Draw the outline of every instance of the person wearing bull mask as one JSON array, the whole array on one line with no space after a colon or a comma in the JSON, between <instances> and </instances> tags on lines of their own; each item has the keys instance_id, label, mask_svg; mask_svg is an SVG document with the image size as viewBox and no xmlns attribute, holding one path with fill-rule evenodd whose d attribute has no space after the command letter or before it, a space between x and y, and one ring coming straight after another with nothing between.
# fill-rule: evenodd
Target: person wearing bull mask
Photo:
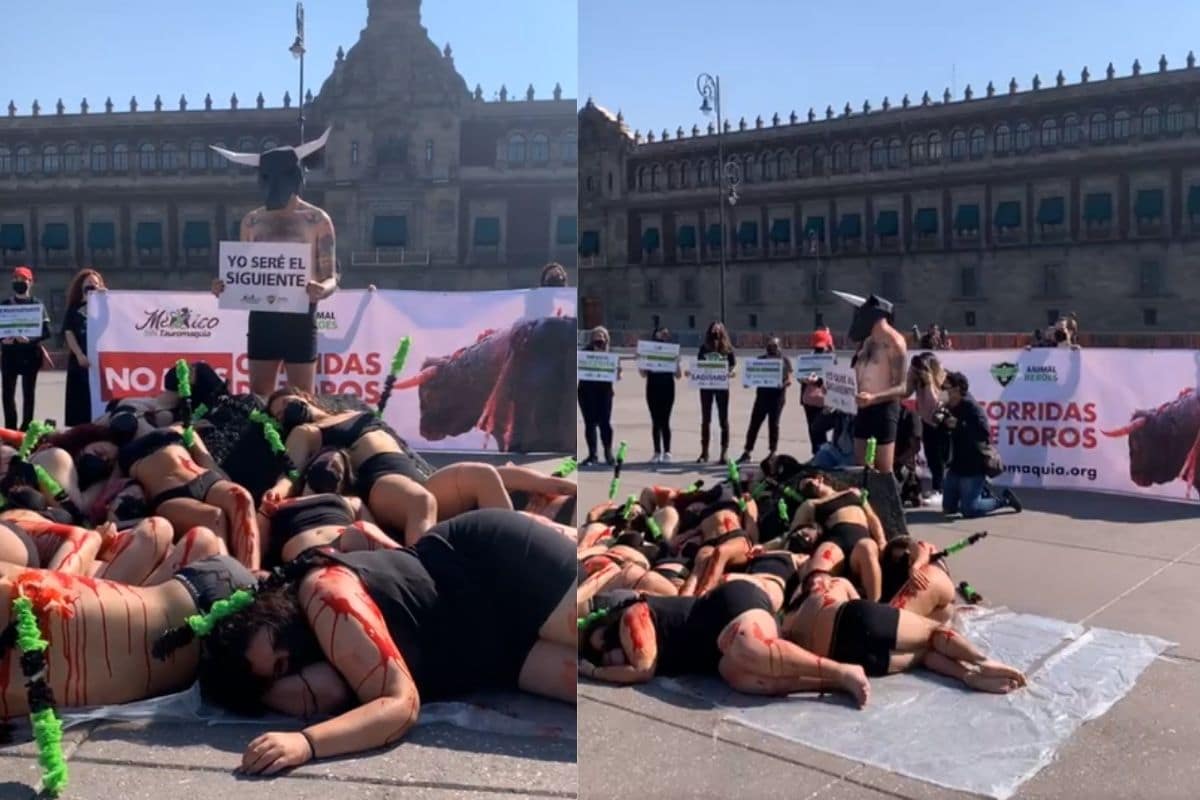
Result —
<instances>
[{"instance_id":1,"label":"person wearing bull mask","mask_svg":"<svg viewBox=\"0 0 1200 800\"><path fill-rule=\"evenodd\" d=\"M893 327L894 307L890 301L875 295L865 298L842 292L834 292L837 296L856 307L848 337L859 347L852 362L856 375L858 412L854 421L855 464L864 465L868 440L874 439L877 446L874 468L886 474L893 471L895 450L900 414L900 401L908 395L907 378L907 346L904 336Z\"/></svg>"},{"instance_id":2,"label":"person wearing bull mask","mask_svg":"<svg viewBox=\"0 0 1200 800\"><path fill-rule=\"evenodd\" d=\"M214 150L234 163L257 167L265 205L248 213L242 221L240 229L242 242L306 243L312 245L314 269L306 288L310 303L308 311L299 313L274 313L250 311L247 350L251 391L264 399L276 389L280 364L284 367L288 385L307 392L314 392L317 353L316 305L331 296L337 289L335 232L331 219L323 210L301 199L300 192L304 184L304 160L324 147L329 134L328 129L319 139L294 147L278 147L261 154L237 153L213 146ZM212 291L219 296L225 289L224 281L214 280Z\"/></svg>"}]
</instances>

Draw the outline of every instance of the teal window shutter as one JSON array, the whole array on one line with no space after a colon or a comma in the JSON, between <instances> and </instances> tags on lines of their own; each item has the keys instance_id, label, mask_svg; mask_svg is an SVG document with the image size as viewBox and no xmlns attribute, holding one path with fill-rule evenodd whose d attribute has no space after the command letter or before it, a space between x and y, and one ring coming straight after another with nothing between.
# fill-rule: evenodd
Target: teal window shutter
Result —
<instances>
[{"instance_id":1,"label":"teal window shutter","mask_svg":"<svg viewBox=\"0 0 1200 800\"><path fill-rule=\"evenodd\" d=\"M67 223L48 223L43 228L41 243L43 249L50 251L60 251L69 249L69 229Z\"/></svg>"},{"instance_id":2,"label":"teal window shutter","mask_svg":"<svg viewBox=\"0 0 1200 800\"><path fill-rule=\"evenodd\" d=\"M998 204L996 209L994 222L996 228L1001 229L1021 228L1021 209L1019 201L1005 201Z\"/></svg>"},{"instance_id":3,"label":"teal window shutter","mask_svg":"<svg viewBox=\"0 0 1200 800\"><path fill-rule=\"evenodd\" d=\"M718 223L713 223L708 226L706 237L707 243L710 248L719 248L722 244L723 239L721 225Z\"/></svg>"},{"instance_id":4,"label":"teal window shutter","mask_svg":"<svg viewBox=\"0 0 1200 800\"><path fill-rule=\"evenodd\" d=\"M788 244L791 240L792 225L790 219L777 219L772 222L772 226L770 232L770 238L773 243L780 244Z\"/></svg>"},{"instance_id":5,"label":"teal window shutter","mask_svg":"<svg viewBox=\"0 0 1200 800\"><path fill-rule=\"evenodd\" d=\"M980 212L978 204L963 204L958 206L955 217L955 230L959 232L970 231L978 231L980 228Z\"/></svg>"},{"instance_id":6,"label":"teal window shutter","mask_svg":"<svg viewBox=\"0 0 1200 800\"><path fill-rule=\"evenodd\" d=\"M375 216L373 226L373 245L377 248L402 248L407 246L407 217L400 215L391 215L389 216Z\"/></svg>"},{"instance_id":7,"label":"teal window shutter","mask_svg":"<svg viewBox=\"0 0 1200 800\"><path fill-rule=\"evenodd\" d=\"M498 217L478 217L475 221L475 226L473 242L477 246L495 247L499 245L501 240L500 221Z\"/></svg>"},{"instance_id":8,"label":"teal window shutter","mask_svg":"<svg viewBox=\"0 0 1200 800\"><path fill-rule=\"evenodd\" d=\"M92 222L89 227L88 236L88 248L92 250L111 250L115 249L115 224L111 222Z\"/></svg>"},{"instance_id":9,"label":"teal window shutter","mask_svg":"<svg viewBox=\"0 0 1200 800\"><path fill-rule=\"evenodd\" d=\"M751 221L743 221L740 225L738 235L739 244L743 246L757 246L758 242L758 226L757 222Z\"/></svg>"},{"instance_id":10,"label":"teal window shutter","mask_svg":"<svg viewBox=\"0 0 1200 800\"><path fill-rule=\"evenodd\" d=\"M138 222L135 234L135 241L139 250L162 250L162 227L160 222Z\"/></svg>"},{"instance_id":11,"label":"teal window shutter","mask_svg":"<svg viewBox=\"0 0 1200 800\"><path fill-rule=\"evenodd\" d=\"M661 244L661 236L658 228L651 227L644 230L642 236L642 248L645 253L653 253L657 251Z\"/></svg>"},{"instance_id":12,"label":"teal window shutter","mask_svg":"<svg viewBox=\"0 0 1200 800\"><path fill-rule=\"evenodd\" d=\"M914 227L917 233L928 235L937 233L939 227L938 212L936 208L920 208L916 213L914 220Z\"/></svg>"},{"instance_id":13,"label":"teal window shutter","mask_svg":"<svg viewBox=\"0 0 1200 800\"><path fill-rule=\"evenodd\" d=\"M575 246L577 239L577 217L572 215L570 216L559 216L556 221L556 233L555 240L557 245L564 245Z\"/></svg>"},{"instance_id":14,"label":"teal window shutter","mask_svg":"<svg viewBox=\"0 0 1200 800\"><path fill-rule=\"evenodd\" d=\"M838 231L839 237L843 239L855 239L861 237L861 215L856 213L842 215Z\"/></svg>"},{"instance_id":15,"label":"teal window shutter","mask_svg":"<svg viewBox=\"0 0 1200 800\"><path fill-rule=\"evenodd\" d=\"M599 233L595 231L584 231L580 237L579 248L580 255L585 257L599 254L600 244Z\"/></svg>"},{"instance_id":16,"label":"teal window shutter","mask_svg":"<svg viewBox=\"0 0 1200 800\"><path fill-rule=\"evenodd\" d=\"M684 225L679 228L677 236L677 241L680 248L689 249L695 248L697 243L696 230L695 226L689 225Z\"/></svg>"},{"instance_id":17,"label":"teal window shutter","mask_svg":"<svg viewBox=\"0 0 1200 800\"><path fill-rule=\"evenodd\" d=\"M1188 191L1187 204L1187 212L1189 216L1195 216L1200 215L1200 186L1191 186Z\"/></svg>"},{"instance_id":18,"label":"teal window shutter","mask_svg":"<svg viewBox=\"0 0 1200 800\"><path fill-rule=\"evenodd\" d=\"M23 224L11 224L6 224L0 225L0 249L7 251L21 251L25 250L26 244L25 229Z\"/></svg>"},{"instance_id":19,"label":"teal window shutter","mask_svg":"<svg viewBox=\"0 0 1200 800\"><path fill-rule=\"evenodd\" d=\"M1139 220L1150 220L1161 219L1163 215L1164 197L1163 191L1158 189L1151 190L1138 190L1135 202L1135 217Z\"/></svg>"},{"instance_id":20,"label":"teal window shutter","mask_svg":"<svg viewBox=\"0 0 1200 800\"><path fill-rule=\"evenodd\" d=\"M1112 218L1112 197L1110 193L1104 192L1088 194L1085 199L1084 212L1084 218L1086 222L1102 223L1107 224Z\"/></svg>"},{"instance_id":21,"label":"teal window shutter","mask_svg":"<svg viewBox=\"0 0 1200 800\"><path fill-rule=\"evenodd\" d=\"M899 233L899 221L898 212L893 210L884 210L879 213L876 222L876 234L881 237L886 237L897 236Z\"/></svg>"},{"instance_id":22,"label":"teal window shutter","mask_svg":"<svg viewBox=\"0 0 1200 800\"><path fill-rule=\"evenodd\" d=\"M825 218L822 216L811 216L806 219L805 232L807 238L815 235L816 241L825 242Z\"/></svg>"},{"instance_id":23,"label":"teal window shutter","mask_svg":"<svg viewBox=\"0 0 1200 800\"><path fill-rule=\"evenodd\" d=\"M1060 225L1064 223L1065 217L1065 201L1063 197L1046 197L1040 201L1037 219L1038 225Z\"/></svg>"},{"instance_id":24,"label":"teal window shutter","mask_svg":"<svg viewBox=\"0 0 1200 800\"><path fill-rule=\"evenodd\" d=\"M183 245L185 250L203 250L211 248L211 232L209 223L201 221L189 221L185 223L183 234Z\"/></svg>"}]
</instances>

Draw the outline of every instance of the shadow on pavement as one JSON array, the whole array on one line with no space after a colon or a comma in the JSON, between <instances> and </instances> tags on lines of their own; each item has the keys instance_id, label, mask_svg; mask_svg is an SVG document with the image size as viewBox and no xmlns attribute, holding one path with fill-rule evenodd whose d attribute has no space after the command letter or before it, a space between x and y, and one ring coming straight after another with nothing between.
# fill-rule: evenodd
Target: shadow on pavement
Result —
<instances>
[{"instance_id":1,"label":"shadow on pavement","mask_svg":"<svg viewBox=\"0 0 1200 800\"><path fill-rule=\"evenodd\" d=\"M1069 517L1074 519L1136 524L1147 524L1200 518L1200 507L1196 504L1177 503L1126 496L1056 490L1019 489L1019 496L1025 509L1042 513Z\"/></svg>"}]
</instances>

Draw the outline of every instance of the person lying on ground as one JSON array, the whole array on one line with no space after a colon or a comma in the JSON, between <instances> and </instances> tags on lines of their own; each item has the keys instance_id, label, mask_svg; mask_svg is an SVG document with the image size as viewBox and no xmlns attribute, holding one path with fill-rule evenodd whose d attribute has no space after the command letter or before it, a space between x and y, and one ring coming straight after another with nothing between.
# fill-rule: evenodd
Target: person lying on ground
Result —
<instances>
[{"instance_id":1,"label":"person lying on ground","mask_svg":"<svg viewBox=\"0 0 1200 800\"><path fill-rule=\"evenodd\" d=\"M930 561L937 549L930 543L913 539L907 535L890 540L881 553L881 564L883 579L883 590L880 600L894 607L948 624L953 619L956 590L945 559Z\"/></svg>"},{"instance_id":2,"label":"person lying on ground","mask_svg":"<svg viewBox=\"0 0 1200 800\"><path fill-rule=\"evenodd\" d=\"M496 469L515 509L541 516L563 525L575 525L577 487L575 483L564 478L543 474L531 468L519 466L510 462Z\"/></svg>"},{"instance_id":3,"label":"person lying on ground","mask_svg":"<svg viewBox=\"0 0 1200 800\"><path fill-rule=\"evenodd\" d=\"M316 547L330 547L340 552L355 552L364 550L393 549L402 547L372 522L360 516L362 505L358 498L346 498L338 494L325 493L307 495L278 502L265 498L259 513L258 526L264 542L263 553L263 566L270 569L297 558L306 550Z\"/></svg>"},{"instance_id":4,"label":"person lying on ground","mask_svg":"<svg viewBox=\"0 0 1200 800\"><path fill-rule=\"evenodd\" d=\"M580 586L579 596L593 595L603 591L627 589L655 596L673 596L680 592L675 580L686 580L687 567L680 560L669 566L660 566L659 561L652 564L645 554L636 548L621 544L609 546L596 546L580 551L578 555Z\"/></svg>"},{"instance_id":5,"label":"person lying on ground","mask_svg":"<svg viewBox=\"0 0 1200 800\"><path fill-rule=\"evenodd\" d=\"M818 473L802 479L799 490L806 499L799 507L791 519L791 529L794 530L815 524L819 531L806 570L820 569L836 574L847 573L870 600L879 599L882 590L879 557L880 550L886 543L882 523L860 491L853 488L836 488L826 475Z\"/></svg>"}]
</instances>

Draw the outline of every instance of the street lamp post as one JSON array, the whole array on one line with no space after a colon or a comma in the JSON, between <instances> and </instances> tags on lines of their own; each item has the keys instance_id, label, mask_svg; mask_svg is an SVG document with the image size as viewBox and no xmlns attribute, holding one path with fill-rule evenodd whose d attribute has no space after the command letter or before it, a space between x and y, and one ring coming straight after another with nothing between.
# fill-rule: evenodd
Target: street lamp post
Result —
<instances>
[{"instance_id":1,"label":"street lamp post","mask_svg":"<svg viewBox=\"0 0 1200 800\"><path fill-rule=\"evenodd\" d=\"M727 243L725 239L727 233L725 209L726 201L732 206L738 202L737 186L741 183L741 167L735 160L725 161L723 136L724 132L724 121L721 108L721 97L719 76L715 77L707 73L701 73L697 79L697 89L702 98L701 111L706 114L715 111L719 169L717 183L720 236L720 274L719 278L720 320L726 325L726 289Z\"/></svg>"},{"instance_id":2,"label":"street lamp post","mask_svg":"<svg viewBox=\"0 0 1200 800\"><path fill-rule=\"evenodd\" d=\"M299 115L298 119L299 129L299 145L304 144L304 57L306 52L305 43L305 19L303 2L296 2L296 38L289 51L299 62L299 94L298 101Z\"/></svg>"}]
</instances>

